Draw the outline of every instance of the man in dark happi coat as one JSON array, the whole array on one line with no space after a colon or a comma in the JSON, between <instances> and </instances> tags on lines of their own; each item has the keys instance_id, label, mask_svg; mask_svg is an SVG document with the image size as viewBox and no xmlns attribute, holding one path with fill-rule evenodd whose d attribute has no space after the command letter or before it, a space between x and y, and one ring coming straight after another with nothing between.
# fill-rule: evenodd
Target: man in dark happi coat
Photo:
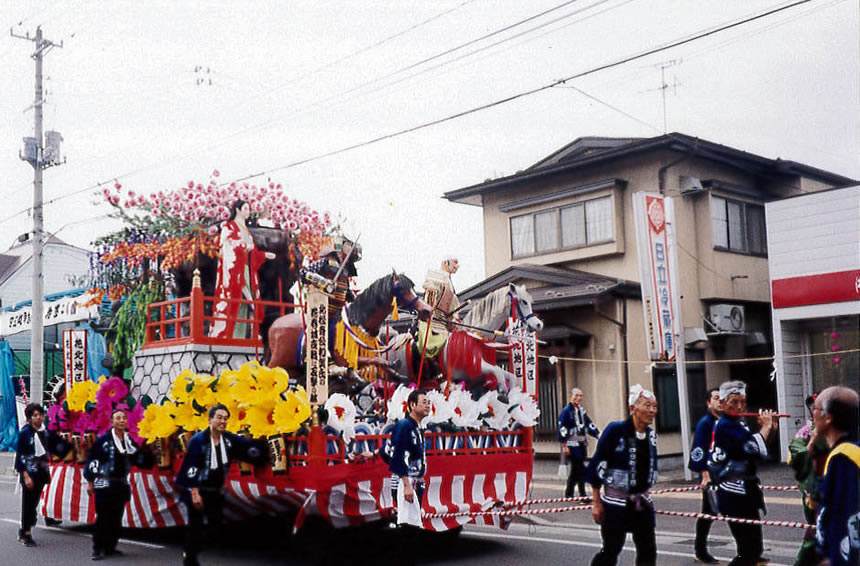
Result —
<instances>
[{"instance_id":1,"label":"man in dark happi coat","mask_svg":"<svg viewBox=\"0 0 860 566\"><path fill-rule=\"evenodd\" d=\"M95 497L96 517L93 538L92 560L100 560L106 556L123 554L117 547L125 506L130 500L131 494L128 476L132 465L144 466L149 464L147 456L127 433L127 416L124 409L115 409L111 415L111 430L97 438L89 453L83 474L88 483L87 494Z\"/></svg>"},{"instance_id":2,"label":"man in dark happi coat","mask_svg":"<svg viewBox=\"0 0 860 566\"><path fill-rule=\"evenodd\" d=\"M713 434L714 426L723 413L718 388L708 389L707 405L708 411L698 422L695 429L693 444L688 465L689 470L700 473L700 487L702 491L702 504L701 513L715 516L716 512L712 507L709 491L711 484L711 480L707 465ZM696 561L708 564L716 564L720 562L709 553L707 547L707 539L713 520L700 518L696 521L695 554Z\"/></svg>"},{"instance_id":3,"label":"man in dark happi coat","mask_svg":"<svg viewBox=\"0 0 860 566\"><path fill-rule=\"evenodd\" d=\"M582 405L583 393L579 388L572 388L570 397L570 401L561 412L558 423L558 437L563 446L570 468L564 496L573 497L575 485L578 485L580 497L586 497L584 480L585 470L585 463L588 448L587 433L595 438L599 437L600 431L593 422Z\"/></svg>"},{"instance_id":4,"label":"man in dark happi coat","mask_svg":"<svg viewBox=\"0 0 860 566\"><path fill-rule=\"evenodd\" d=\"M758 420L761 427L759 433L752 433L740 414L746 411L746 384L741 381L729 381L720 386L720 398L723 404L723 415L714 426L713 441L708 463L711 481L716 484L716 502L719 513L727 516L760 520L759 509L764 510L764 501L757 469L758 462L767 456L766 442L778 425L773 411L761 411ZM736 542L737 553L729 566L750 566L767 562L762 558L763 544L761 526L731 522L729 528Z\"/></svg>"},{"instance_id":5,"label":"man in dark happi coat","mask_svg":"<svg viewBox=\"0 0 860 566\"><path fill-rule=\"evenodd\" d=\"M44 408L39 403L29 403L24 412L27 422L21 430L19 434L14 467L19 476L22 492L21 527L18 532L18 540L27 547L37 546L32 536L32 528L36 523L36 511L43 489L50 481L50 474L48 457L49 453L65 455L71 447L57 435L44 427Z\"/></svg>"},{"instance_id":6,"label":"man in dark happi coat","mask_svg":"<svg viewBox=\"0 0 860 566\"><path fill-rule=\"evenodd\" d=\"M408 414L398 421L391 433L391 439L385 448L387 452L385 456L392 474L391 479L392 498L397 503L398 525L408 524L418 527L422 526L420 509L424 491L424 475L426 471L426 459L424 447L424 438L420 425L421 421L430 413L431 403L424 390L417 389L412 391L407 399Z\"/></svg>"},{"instance_id":7,"label":"man in dark happi coat","mask_svg":"<svg viewBox=\"0 0 860 566\"><path fill-rule=\"evenodd\" d=\"M267 448L264 444L225 431L231 414L225 405L217 404L209 409L209 428L194 434L189 443L175 482L182 490L181 499L188 509L188 528L183 559L186 566L195 566L199 564L197 557L201 549L204 535L204 517L210 529L220 527L224 502L223 487L233 459L246 461L256 464L262 463L267 458Z\"/></svg>"},{"instance_id":8,"label":"man in dark happi coat","mask_svg":"<svg viewBox=\"0 0 860 566\"><path fill-rule=\"evenodd\" d=\"M651 498L647 492L657 480L657 437L651 426L657 411L657 402L654 394L638 385L633 385L628 398L630 417L624 421L611 422L604 430L586 472L586 481L593 487L593 504L592 513L594 521L601 525L602 549L593 557L592 566L614 566L626 540L627 533L631 531L636 550L636 566L655 566L656 559L655 515Z\"/></svg>"},{"instance_id":9,"label":"man in dark happi coat","mask_svg":"<svg viewBox=\"0 0 860 566\"><path fill-rule=\"evenodd\" d=\"M814 402L813 412L816 434L824 436L831 450L826 462L822 488L821 507L816 528L816 536L820 555L827 557L831 566L855 566L860 563L860 444L858 440L858 393L841 385L824 389Z\"/></svg>"}]
</instances>

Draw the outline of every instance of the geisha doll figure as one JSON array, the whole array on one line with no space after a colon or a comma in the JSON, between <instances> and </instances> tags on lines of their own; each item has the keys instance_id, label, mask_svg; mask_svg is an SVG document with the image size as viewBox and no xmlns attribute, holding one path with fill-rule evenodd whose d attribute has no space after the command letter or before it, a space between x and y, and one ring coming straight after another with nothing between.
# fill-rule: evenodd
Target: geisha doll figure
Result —
<instances>
[{"instance_id":1,"label":"geisha doll figure","mask_svg":"<svg viewBox=\"0 0 860 566\"><path fill-rule=\"evenodd\" d=\"M222 225L220 235L220 256L217 275L214 321L210 331L211 336L221 338L250 338L251 325L247 322L237 322L237 320L258 320L262 318L262 308L256 314L251 304L224 300L229 299L259 300L259 291L258 270L265 260L274 259L275 254L258 250L248 229L246 222L250 215L250 204L240 199L232 204L229 219Z\"/></svg>"}]
</instances>

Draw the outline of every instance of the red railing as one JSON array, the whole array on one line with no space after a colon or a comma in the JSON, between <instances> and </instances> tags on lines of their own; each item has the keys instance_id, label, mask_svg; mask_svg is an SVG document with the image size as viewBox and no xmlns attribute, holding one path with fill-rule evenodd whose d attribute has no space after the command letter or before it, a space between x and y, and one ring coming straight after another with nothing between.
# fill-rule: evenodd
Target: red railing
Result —
<instances>
[{"instance_id":1,"label":"red railing","mask_svg":"<svg viewBox=\"0 0 860 566\"><path fill-rule=\"evenodd\" d=\"M425 434L426 456L441 456L492 455L498 454L531 453L533 446L532 428L523 428L512 431L487 431L440 433L429 432ZM287 465L289 467L309 465L310 457L308 451L308 436L285 436ZM325 435L326 455L318 461L323 465L334 465L346 463L346 447L341 436ZM353 445L357 452L368 451L377 453L381 444L389 435L383 434L355 435Z\"/></svg>"},{"instance_id":2,"label":"red railing","mask_svg":"<svg viewBox=\"0 0 860 566\"><path fill-rule=\"evenodd\" d=\"M282 314L299 307L295 304L282 302L225 298L205 297L200 287L194 287L189 297L153 303L148 306L143 349L194 343L195 344L245 346L258 348L263 346L259 336L259 323L263 318L261 314L258 320L253 313L261 313L268 307L275 307ZM222 338L209 335L217 321L225 321L232 329L238 324L247 324L249 330L243 338L230 337ZM222 301L235 305L248 305L252 318L229 317L215 313L215 304Z\"/></svg>"}]
</instances>

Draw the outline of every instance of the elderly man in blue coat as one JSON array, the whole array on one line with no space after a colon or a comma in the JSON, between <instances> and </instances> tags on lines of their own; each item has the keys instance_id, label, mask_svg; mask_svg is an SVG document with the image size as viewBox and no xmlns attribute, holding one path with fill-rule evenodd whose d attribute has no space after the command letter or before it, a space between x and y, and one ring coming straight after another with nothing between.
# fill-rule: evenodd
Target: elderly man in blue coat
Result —
<instances>
[{"instance_id":1,"label":"elderly man in blue coat","mask_svg":"<svg viewBox=\"0 0 860 566\"><path fill-rule=\"evenodd\" d=\"M570 468L564 496L573 498L574 486L578 486L580 497L586 497L584 478L588 446L586 434L598 439L600 431L590 418L582 405L583 393L578 387L571 390L570 400L560 414L558 424L558 437L563 446Z\"/></svg>"},{"instance_id":2,"label":"elderly man in blue coat","mask_svg":"<svg viewBox=\"0 0 860 566\"><path fill-rule=\"evenodd\" d=\"M596 451L587 468L586 481L593 487L593 520L601 526L602 549L593 557L592 566L614 566L623 547L628 532L632 533L633 541L636 548L636 566L655 566L656 560L655 514L652 501L648 491L657 482L657 437L651 426L657 413L657 402L653 393L635 384L630 390L628 401L630 415L626 420L611 422L605 429L598 442Z\"/></svg>"}]
</instances>

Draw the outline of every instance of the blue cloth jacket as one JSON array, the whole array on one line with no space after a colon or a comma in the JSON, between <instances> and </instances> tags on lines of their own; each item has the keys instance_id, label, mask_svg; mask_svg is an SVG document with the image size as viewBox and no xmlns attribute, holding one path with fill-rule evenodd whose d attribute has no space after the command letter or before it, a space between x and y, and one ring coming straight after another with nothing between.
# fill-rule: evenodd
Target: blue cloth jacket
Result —
<instances>
[{"instance_id":1,"label":"blue cloth jacket","mask_svg":"<svg viewBox=\"0 0 860 566\"><path fill-rule=\"evenodd\" d=\"M46 454L39 458L35 457L35 438L36 432L28 422L19 432L14 467L19 476L20 481L23 486L23 472L26 471L34 482L46 483L50 481L48 454L52 454L63 457L72 447L57 434L46 429L44 432L46 441L44 447Z\"/></svg>"},{"instance_id":2,"label":"blue cloth jacket","mask_svg":"<svg viewBox=\"0 0 860 566\"><path fill-rule=\"evenodd\" d=\"M616 421L609 424L601 435L594 455L591 459L586 471L586 482L597 488L604 486L604 491L601 495L601 500L608 505L622 508L626 506L629 495L646 491L657 482L657 435L649 426L646 431L649 449L649 462L647 478L637 478L637 459L642 456L635 451L636 436L632 418L622 421ZM637 490L631 493L631 489Z\"/></svg>"},{"instance_id":3,"label":"blue cloth jacket","mask_svg":"<svg viewBox=\"0 0 860 566\"><path fill-rule=\"evenodd\" d=\"M708 470L707 464L711 445L714 427L718 419L709 410L698 422L695 429L693 443L688 464L688 468L693 471L698 473Z\"/></svg>"},{"instance_id":4,"label":"blue cloth jacket","mask_svg":"<svg viewBox=\"0 0 860 566\"><path fill-rule=\"evenodd\" d=\"M708 466L711 476L712 483L716 483L718 497L721 507L725 507L722 497L727 496L754 496L757 501L737 502L737 505L757 504L763 509L763 501L757 475L757 464L768 455L764 439L760 433L752 433L743 419L722 416L714 426L712 447L709 455ZM733 510L728 507L719 511L725 514L733 514ZM733 508L736 505L730 502Z\"/></svg>"},{"instance_id":5,"label":"blue cloth jacket","mask_svg":"<svg viewBox=\"0 0 860 566\"><path fill-rule=\"evenodd\" d=\"M860 494L860 467L848 457L840 454L832 457L823 480L821 510L818 516L816 528L816 539L821 555L828 557L832 566L856 566L860 561ZM854 444L860 446L855 440Z\"/></svg>"},{"instance_id":6,"label":"blue cloth jacket","mask_svg":"<svg viewBox=\"0 0 860 566\"><path fill-rule=\"evenodd\" d=\"M186 492L192 488L198 488L207 483L210 473L211 439L210 429L208 428L193 435L188 444L187 451L183 460L175 481ZM230 463L235 459L257 464L263 463L268 455L266 446L261 442L224 431L221 442L225 442L228 460L224 476L225 480Z\"/></svg>"},{"instance_id":7,"label":"blue cloth jacket","mask_svg":"<svg viewBox=\"0 0 860 566\"><path fill-rule=\"evenodd\" d=\"M583 461L587 456L587 433L595 438L599 438L600 432L588 415L584 407L575 408L572 404L568 403L559 415L558 424L558 440L569 447L570 457Z\"/></svg>"},{"instance_id":8,"label":"blue cloth jacket","mask_svg":"<svg viewBox=\"0 0 860 566\"><path fill-rule=\"evenodd\" d=\"M413 420L409 415L398 421L391 433L391 442L386 444L387 458L390 470L395 476L419 479L423 477L426 471L426 464L424 436L417 422Z\"/></svg>"},{"instance_id":9,"label":"blue cloth jacket","mask_svg":"<svg viewBox=\"0 0 860 566\"><path fill-rule=\"evenodd\" d=\"M132 466L145 467L151 465L147 455L138 444L129 438L136 451L132 454L125 454L119 451L114 443L111 430L97 438L94 444L89 451L83 474L86 480L93 483L95 490L108 490L115 487L128 485L128 474Z\"/></svg>"}]
</instances>

